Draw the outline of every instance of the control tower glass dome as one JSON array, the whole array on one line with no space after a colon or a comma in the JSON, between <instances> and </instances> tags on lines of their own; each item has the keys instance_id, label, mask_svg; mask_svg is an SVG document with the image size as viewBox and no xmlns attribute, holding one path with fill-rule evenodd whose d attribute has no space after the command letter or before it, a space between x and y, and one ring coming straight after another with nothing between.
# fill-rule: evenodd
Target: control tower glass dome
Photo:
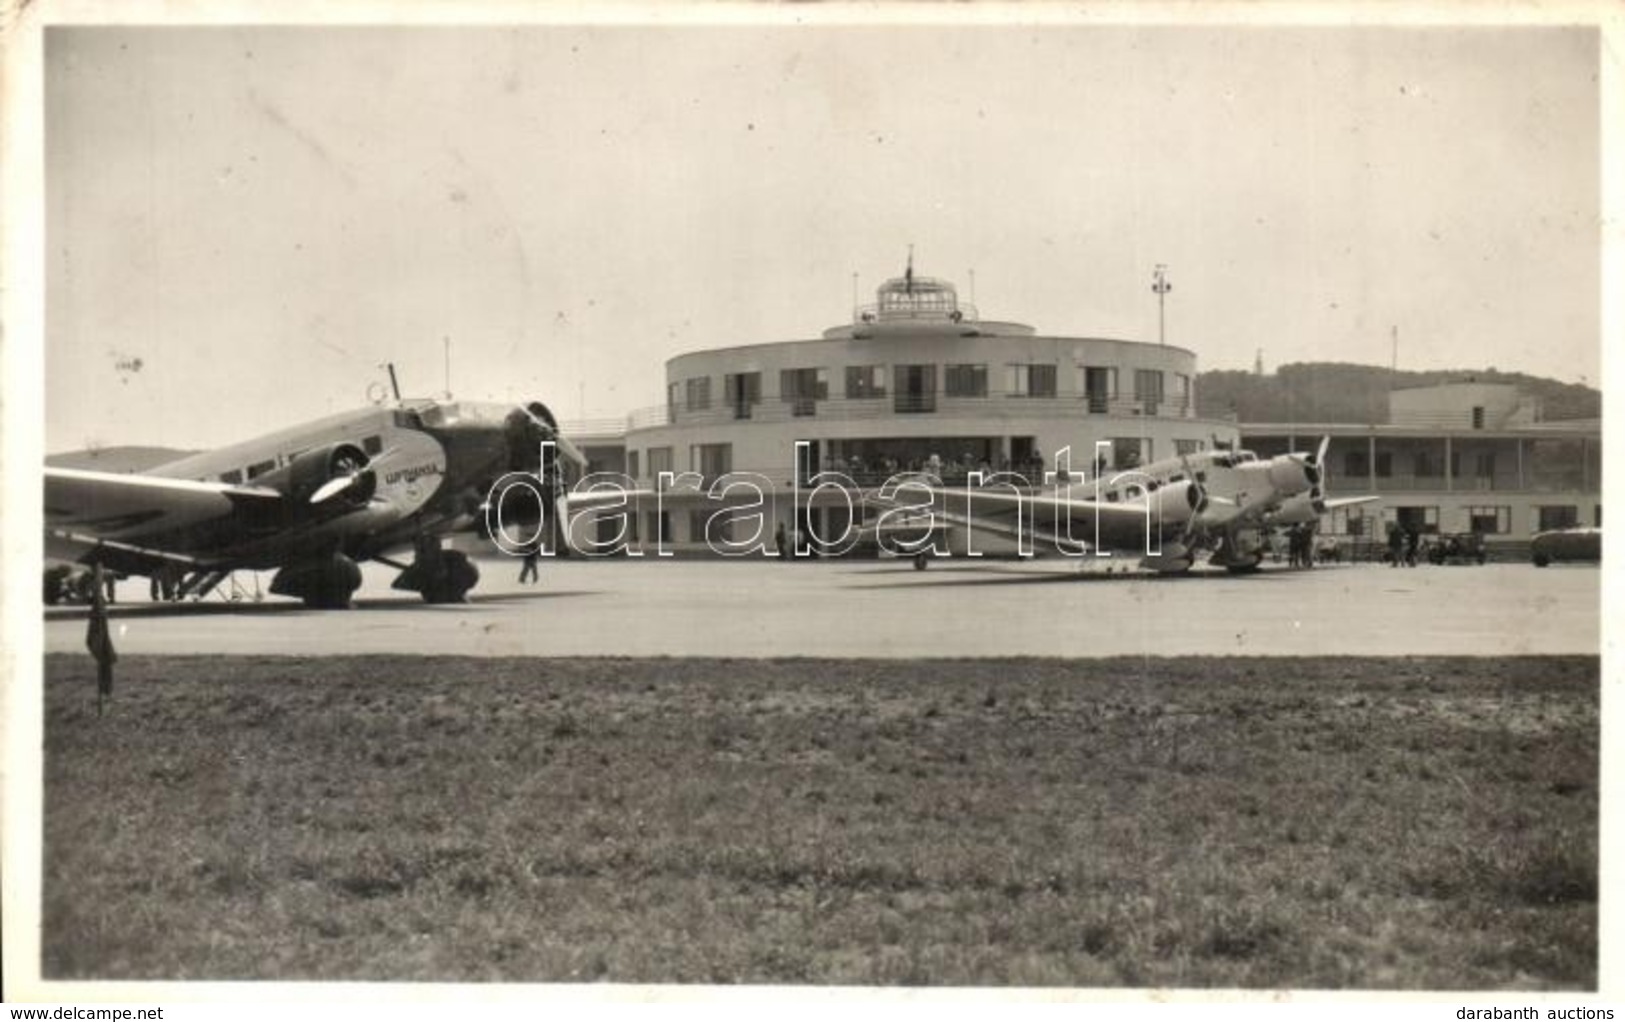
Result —
<instances>
[{"instance_id":1,"label":"control tower glass dome","mask_svg":"<svg viewBox=\"0 0 1625 1022\"><path fill-rule=\"evenodd\" d=\"M902 277L889 279L877 289L877 303L857 309L858 322L943 321L958 322L977 318L974 308L960 305L954 286L950 282L936 278L914 276L912 272Z\"/></svg>"}]
</instances>

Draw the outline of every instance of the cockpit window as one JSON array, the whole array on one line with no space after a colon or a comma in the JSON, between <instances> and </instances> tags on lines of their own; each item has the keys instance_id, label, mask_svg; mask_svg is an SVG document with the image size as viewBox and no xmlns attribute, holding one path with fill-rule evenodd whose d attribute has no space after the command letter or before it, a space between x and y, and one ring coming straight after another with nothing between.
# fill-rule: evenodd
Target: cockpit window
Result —
<instances>
[{"instance_id":1,"label":"cockpit window","mask_svg":"<svg viewBox=\"0 0 1625 1022\"><path fill-rule=\"evenodd\" d=\"M427 427L442 427L452 425L458 422L461 418L459 406L455 403L433 405L421 412L421 420Z\"/></svg>"},{"instance_id":2,"label":"cockpit window","mask_svg":"<svg viewBox=\"0 0 1625 1022\"><path fill-rule=\"evenodd\" d=\"M395 427L405 429L420 429L423 423L417 412L408 410L396 410L393 414L393 420Z\"/></svg>"}]
</instances>

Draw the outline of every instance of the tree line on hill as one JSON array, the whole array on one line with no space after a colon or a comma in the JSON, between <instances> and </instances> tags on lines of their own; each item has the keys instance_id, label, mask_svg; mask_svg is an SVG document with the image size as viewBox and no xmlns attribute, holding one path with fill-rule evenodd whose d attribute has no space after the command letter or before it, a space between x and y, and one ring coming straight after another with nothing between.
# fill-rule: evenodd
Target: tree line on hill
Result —
<instances>
[{"instance_id":1,"label":"tree line on hill","mask_svg":"<svg viewBox=\"0 0 1625 1022\"><path fill-rule=\"evenodd\" d=\"M1395 371L1384 367L1341 363L1295 363L1279 366L1274 374L1260 375L1245 370L1216 370L1199 373L1196 384L1198 416L1218 418L1234 417L1241 422L1270 422L1387 423L1390 390L1463 382L1514 384L1540 401L1543 421L1601 418L1601 392L1594 388L1521 373L1499 371L1493 368L1478 370Z\"/></svg>"}]
</instances>

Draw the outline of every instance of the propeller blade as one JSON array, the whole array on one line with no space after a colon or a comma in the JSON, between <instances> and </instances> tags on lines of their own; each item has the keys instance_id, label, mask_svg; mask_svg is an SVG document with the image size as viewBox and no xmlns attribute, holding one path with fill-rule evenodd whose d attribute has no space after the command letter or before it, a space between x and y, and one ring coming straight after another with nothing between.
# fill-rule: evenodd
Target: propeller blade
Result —
<instances>
[{"instance_id":1,"label":"propeller blade","mask_svg":"<svg viewBox=\"0 0 1625 1022\"><path fill-rule=\"evenodd\" d=\"M375 470L385 463L400 450L398 445L383 450L364 465L349 473L335 476L323 484L309 497L310 505L319 505L350 488L367 473Z\"/></svg>"},{"instance_id":2,"label":"propeller blade","mask_svg":"<svg viewBox=\"0 0 1625 1022\"><path fill-rule=\"evenodd\" d=\"M309 501L310 505L318 505L341 493L352 485L359 477L360 473L354 473L347 475L337 476L329 480L321 486L310 496Z\"/></svg>"}]
</instances>

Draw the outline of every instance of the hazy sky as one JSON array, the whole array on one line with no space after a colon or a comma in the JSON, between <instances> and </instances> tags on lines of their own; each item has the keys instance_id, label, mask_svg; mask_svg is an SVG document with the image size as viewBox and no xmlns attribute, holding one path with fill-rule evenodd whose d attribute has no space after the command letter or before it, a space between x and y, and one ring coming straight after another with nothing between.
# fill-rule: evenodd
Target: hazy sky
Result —
<instances>
[{"instance_id":1,"label":"hazy sky","mask_svg":"<svg viewBox=\"0 0 1625 1022\"><path fill-rule=\"evenodd\" d=\"M566 418L616 415L663 401L663 360L690 349L809 337L850 319L854 271L865 303L915 246L916 272L955 280L987 318L1016 320L1048 333L1156 339L1152 266L1169 264L1168 341L1196 350L1204 370L1317 359L1387 364L1396 325L1401 368L1496 367L1599 382L1597 34L1591 28L805 27L737 27L309 28L51 28L46 41L47 309L47 450L126 442L203 447L364 402L382 361L394 360L409 394L443 389L443 338L452 338L452 388L460 397L544 399Z\"/></svg>"}]
</instances>

